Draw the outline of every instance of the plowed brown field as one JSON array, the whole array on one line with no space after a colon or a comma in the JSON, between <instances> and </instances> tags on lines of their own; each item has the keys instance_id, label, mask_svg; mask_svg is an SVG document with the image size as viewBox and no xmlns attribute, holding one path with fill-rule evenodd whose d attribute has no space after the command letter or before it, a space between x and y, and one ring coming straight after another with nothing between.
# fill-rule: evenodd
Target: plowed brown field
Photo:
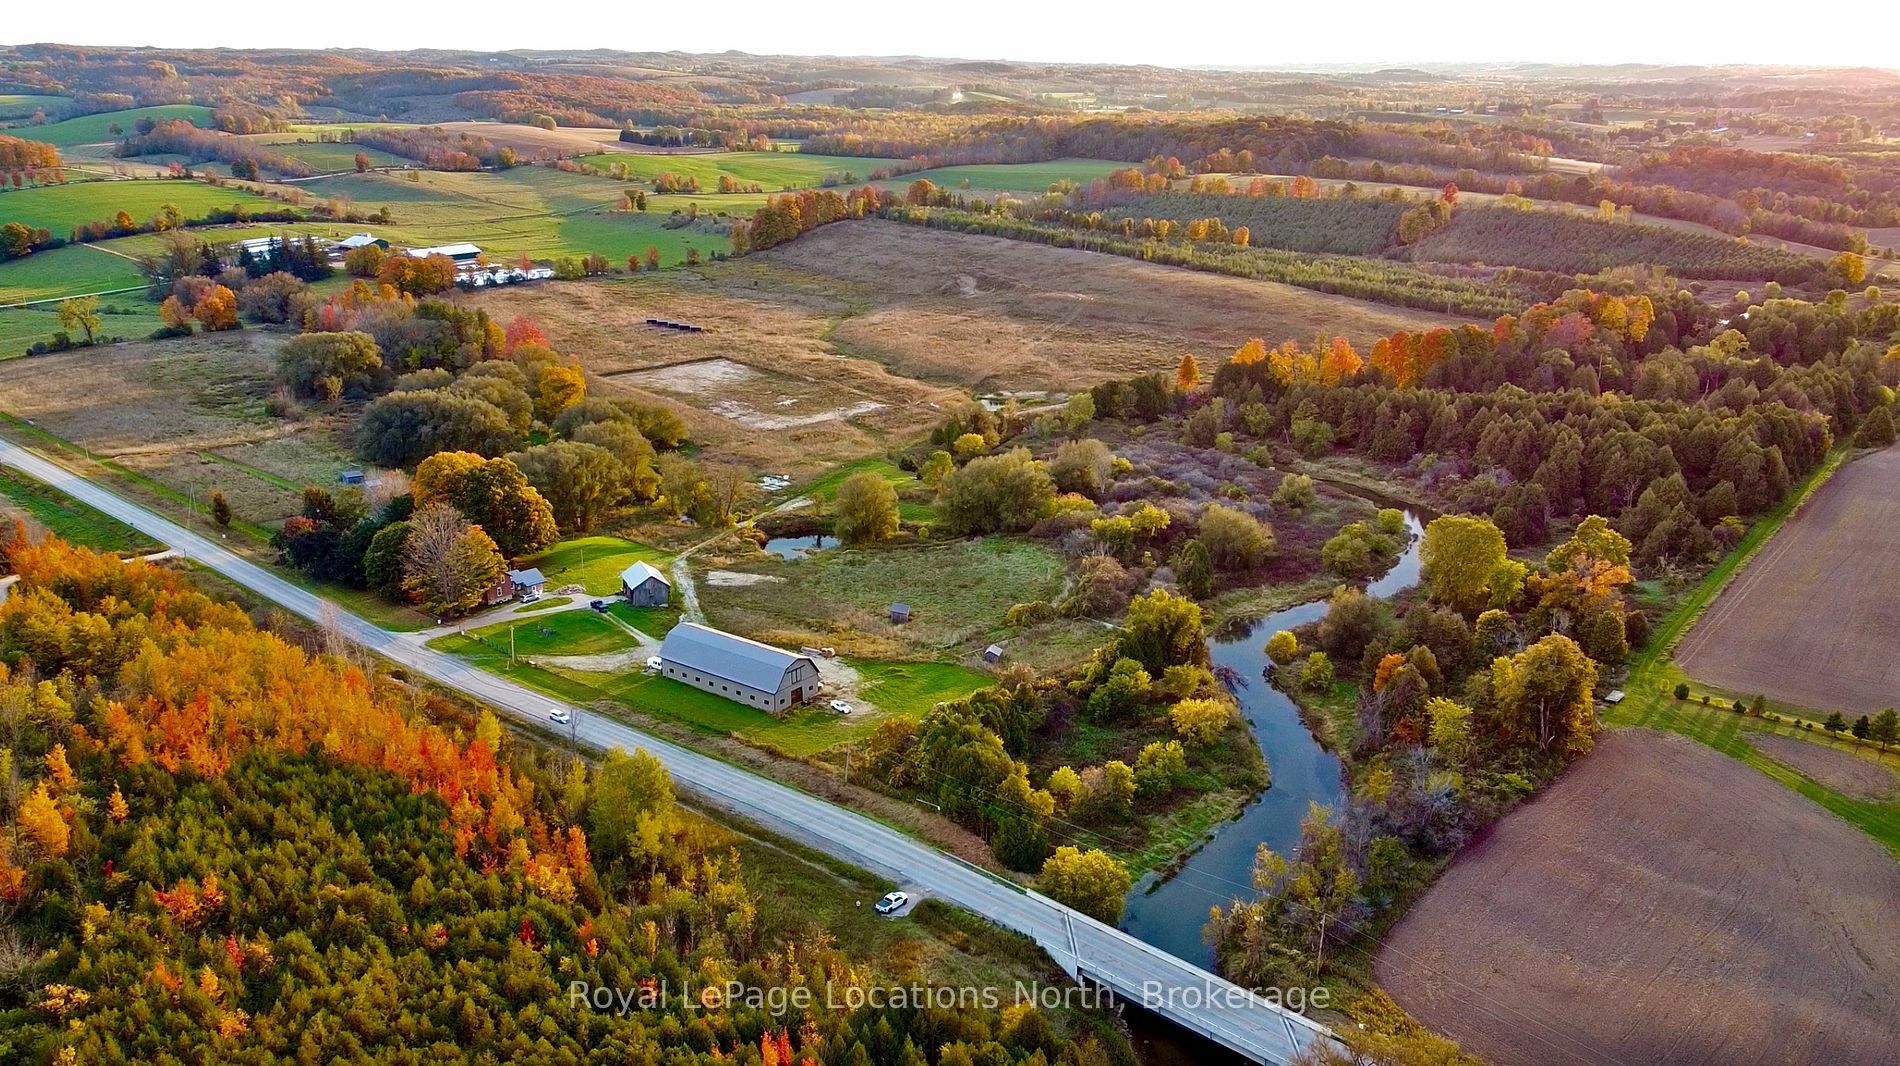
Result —
<instances>
[{"instance_id":1,"label":"plowed brown field","mask_svg":"<svg viewBox=\"0 0 1900 1066\"><path fill-rule=\"evenodd\" d=\"M1757 771L1706 746L1673 734L1633 731L1602 735L1596 749L1539 797L1472 843L1390 934L1375 963L1379 982L1412 1014L1498 1066L1597 1066L1607 1064L1882 1066L1900 1061L1900 1034L1892 1010L1900 998L1900 932L1892 913L1900 894L1900 866L1874 840Z\"/></svg>"},{"instance_id":2,"label":"plowed brown field","mask_svg":"<svg viewBox=\"0 0 1900 1066\"><path fill-rule=\"evenodd\" d=\"M1675 659L1691 676L1742 694L1759 693L1809 708L1871 714L1900 700L1900 599L1886 573L1900 554L1900 447L1892 447L1846 464L1786 523L1717 599L1677 647Z\"/></svg>"}]
</instances>

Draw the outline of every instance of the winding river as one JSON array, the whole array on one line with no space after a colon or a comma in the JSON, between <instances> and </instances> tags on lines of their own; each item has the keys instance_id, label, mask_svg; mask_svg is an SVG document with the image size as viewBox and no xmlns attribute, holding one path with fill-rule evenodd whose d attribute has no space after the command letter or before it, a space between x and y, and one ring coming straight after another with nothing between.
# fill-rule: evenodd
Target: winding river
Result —
<instances>
[{"instance_id":1,"label":"winding river","mask_svg":"<svg viewBox=\"0 0 1900 1066\"><path fill-rule=\"evenodd\" d=\"M1130 890L1121 927L1141 940L1211 970L1215 963L1213 950L1202 935L1211 907L1252 895L1251 875L1257 848L1262 842L1284 855L1297 845L1308 803L1338 806L1345 792L1340 759L1323 748L1304 724L1293 701L1266 682L1264 642L1273 632L1314 622L1326 613L1324 600L1288 608L1207 641L1215 669L1242 682L1234 693L1268 762L1271 784L1234 819L1217 828L1171 877L1148 874ZM1387 600L1418 581L1422 520L1412 509L1404 509L1411 542L1390 570L1367 586L1369 595Z\"/></svg>"}]
</instances>

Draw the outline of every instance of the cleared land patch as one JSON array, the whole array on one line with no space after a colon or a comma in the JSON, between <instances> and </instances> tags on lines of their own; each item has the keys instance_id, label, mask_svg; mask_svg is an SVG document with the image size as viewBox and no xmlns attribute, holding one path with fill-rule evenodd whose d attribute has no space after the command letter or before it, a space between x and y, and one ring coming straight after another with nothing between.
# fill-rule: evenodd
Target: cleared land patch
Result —
<instances>
[{"instance_id":1,"label":"cleared land patch","mask_svg":"<svg viewBox=\"0 0 1900 1066\"><path fill-rule=\"evenodd\" d=\"M0 306L143 286L144 279L136 262L90 246L79 245L38 252L0 265Z\"/></svg>"},{"instance_id":2,"label":"cleared land patch","mask_svg":"<svg viewBox=\"0 0 1900 1066\"><path fill-rule=\"evenodd\" d=\"M1890 767L1843 749L1825 746L1796 737L1768 734L1750 735L1749 743L1757 749L1819 783L1856 799L1879 802L1893 799L1900 794L1900 776Z\"/></svg>"},{"instance_id":3,"label":"cleared land patch","mask_svg":"<svg viewBox=\"0 0 1900 1066\"><path fill-rule=\"evenodd\" d=\"M1392 332L1458 324L1465 319L1395 307L1278 284L1161 266L1124 258L985 236L929 230L881 220L835 223L756 258L853 287L870 308L840 324L833 339L887 363L897 374L987 390L1053 389L1067 392L1105 379L1174 368L1183 350L1222 358L1252 337L1275 338L1344 335L1363 347Z\"/></svg>"},{"instance_id":4,"label":"cleared land patch","mask_svg":"<svg viewBox=\"0 0 1900 1066\"><path fill-rule=\"evenodd\" d=\"M1845 464L1776 535L1721 594L1677 648L1676 661L1690 676L1741 694L1759 693L1803 707L1871 714L1896 702L1900 687L1900 603L1884 580L1868 580L1869 561L1900 559L1900 493L1893 489L1900 476L1900 448L1889 448Z\"/></svg>"},{"instance_id":5,"label":"cleared land patch","mask_svg":"<svg viewBox=\"0 0 1900 1066\"><path fill-rule=\"evenodd\" d=\"M800 291L800 278L784 284L741 261L610 282L509 288L460 297L503 321L525 314L540 324L558 350L576 354L596 377L593 387L602 395L626 395L664 402L680 411L693 437L724 457L795 477L811 476L830 465L883 451L889 440L914 436L941 417L941 406L957 398L951 390L900 377L870 359L853 358L828 342L838 317L850 304L834 295ZM646 326L648 316L701 325L706 331L692 334Z\"/></svg>"},{"instance_id":6,"label":"cleared land patch","mask_svg":"<svg viewBox=\"0 0 1900 1066\"><path fill-rule=\"evenodd\" d=\"M950 166L904 175L892 182L900 187L922 178L947 188L981 191L1015 191L1040 193L1056 182L1069 181L1084 184L1132 164L1107 160L1066 158L1040 163Z\"/></svg>"},{"instance_id":7,"label":"cleared land patch","mask_svg":"<svg viewBox=\"0 0 1900 1066\"><path fill-rule=\"evenodd\" d=\"M1375 966L1380 983L1414 1016L1500 1066L1566 1066L1570 1064L1788 1062L1873 1065L1900 1059L1900 1032L1891 1023L1891 1005L1900 994L1900 929L1887 919L1900 892L1900 865L1867 836L1751 768L1686 738L1644 731L1603 734L1596 749L1543 794L1470 845L1389 935Z\"/></svg>"}]
</instances>

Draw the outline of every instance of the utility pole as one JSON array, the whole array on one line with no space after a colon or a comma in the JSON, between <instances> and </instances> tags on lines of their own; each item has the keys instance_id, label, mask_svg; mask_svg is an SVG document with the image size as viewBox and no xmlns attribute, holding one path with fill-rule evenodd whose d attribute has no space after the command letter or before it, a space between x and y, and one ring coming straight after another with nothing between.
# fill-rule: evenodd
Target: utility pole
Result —
<instances>
[{"instance_id":1,"label":"utility pole","mask_svg":"<svg viewBox=\"0 0 1900 1066\"><path fill-rule=\"evenodd\" d=\"M509 665L511 669L516 665L515 640L515 634L516 625L511 625L509 632L510 636L510 644Z\"/></svg>"},{"instance_id":2,"label":"utility pole","mask_svg":"<svg viewBox=\"0 0 1900 1066\"><path fill-rule=\"evenodd\" d=\"M1316 955L1315 976L1323 972L1323 963L1325 932L1328 915L1322 913L1320 916L1318 932L1318 943Z\"/></svg>"}]
</instances>

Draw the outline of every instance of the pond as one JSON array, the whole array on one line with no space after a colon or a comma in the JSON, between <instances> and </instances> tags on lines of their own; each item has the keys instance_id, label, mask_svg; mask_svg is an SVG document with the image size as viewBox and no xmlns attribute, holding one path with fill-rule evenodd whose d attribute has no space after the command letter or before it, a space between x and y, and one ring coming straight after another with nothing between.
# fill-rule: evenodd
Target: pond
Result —
<instances>
[{"instance_id":1,"label":"pond","mask_svg":"<svg viewBox=\"0 0 1900 1066\"><path fill-rule=\"evenodd\" d=\"M767 540L763 546L763 550L787 560L795 560L803 558L812 552L837 546L837 538L820 534L795 537L778 537Z\"/></svg>"},{"instance_id":2,"label":"pond","mask_svg":"<svg viewBox=\"0 0 1900 1066\"><path fill-rule=\"evenodd\" d=\"M1153 871L1132 887L1121 928L1140 939L1194 964L1213 969L1215 953L1202 934L1211 907L1253 895L1251 876L1257 849L1262 843L1285 855L1299 843L1300 824L1311 803L1337 807L1346 795L1340 760L1321 746L1303 722L1293 701L1266 681L1265 641L1276 630L1295 628L1322 618L1327 606L1324 600L1294 606L1208 639L1208 647L1214 667L1222 675L1239 679L1233 692L1270 766L1271 784L1234 819L1217 828L1171 877ZM1418 582L1422 519L1408 509L1404 515L1412 540L1394 566L1366 587L1370 596L1388 599Z\"/></svg>"}]
</instances>

